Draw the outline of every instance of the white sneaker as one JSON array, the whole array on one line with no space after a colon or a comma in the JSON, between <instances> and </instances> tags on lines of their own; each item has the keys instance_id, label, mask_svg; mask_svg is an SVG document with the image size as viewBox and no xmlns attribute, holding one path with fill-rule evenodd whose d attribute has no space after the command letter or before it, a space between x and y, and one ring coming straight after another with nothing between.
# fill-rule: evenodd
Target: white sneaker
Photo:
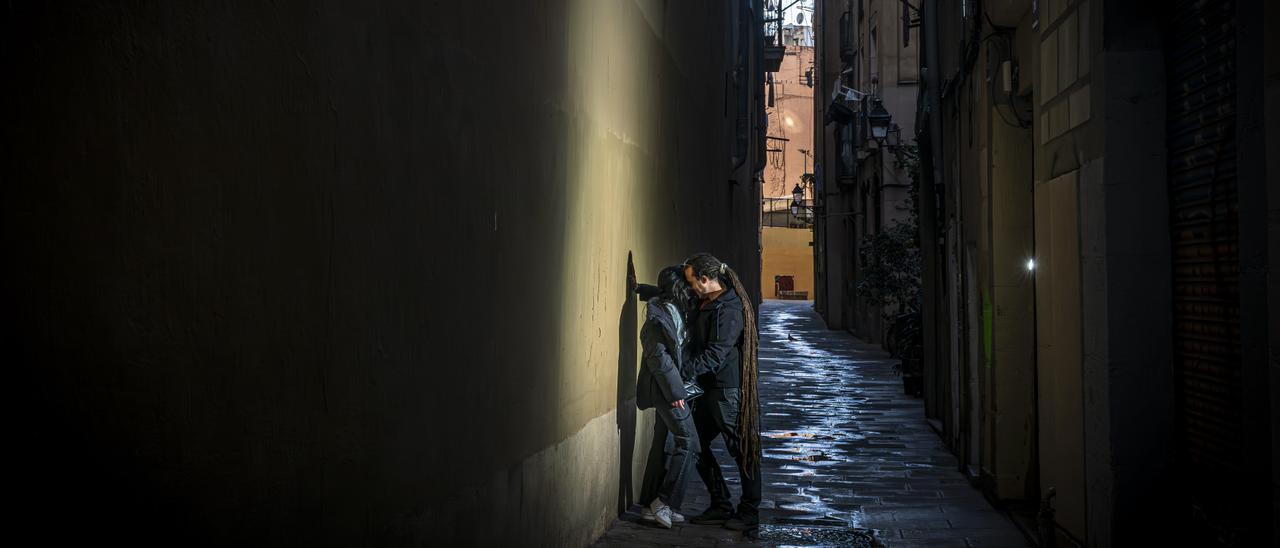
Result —
<instances>
[{"instance_id":1,"label":"white sneaker","mask_svg":"<svg viewBox=\"0 0 1280 548\"><path fill-rule=\"evenodd\" d=\"M640 520L653 521L653 508L651 508L646 504L640 507ZM671 513L671 520L672 524L684 524L685 520L685 516L684 513L677 512L673 507Z\"/></svg>"},{"instance_id":2,"label":"white sneaker","mask_svg":"<svg viewBox=\"0 0 1280 548\"><path fill-rule=\"evenodd\" d=\"M648 506L653 515L655 523L664 528L670 529L672 525L672 510L664 503L660 499L656 499Z\"/></svg>"},{"instance_id":3,"label":"white sneaker","mask_svg":"<svg viewBox=\"0 0 1280 548\"><path fill-rule=\"evenodd\" d=\"M655 521L655 516L653 510L651 510L649 506L644 506L641 513L642 519L646 521ZM683 523L687 520L684 515L674 510L671 510L671 521L674 523Z\"/></svg>"}]
</instances>

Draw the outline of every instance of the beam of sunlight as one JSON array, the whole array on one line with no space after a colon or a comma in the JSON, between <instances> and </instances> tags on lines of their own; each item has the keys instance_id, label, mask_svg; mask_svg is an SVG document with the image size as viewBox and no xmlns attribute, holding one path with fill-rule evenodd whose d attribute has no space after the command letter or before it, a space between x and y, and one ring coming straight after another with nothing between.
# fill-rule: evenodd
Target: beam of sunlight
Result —
<instances>
[{"instance_id":1,"label":"beam of sunlight","mask_svg":"<svg viewBox=\"0 0 1280 548\"><path fill-rule=\"evenodd\" d=\"M648 242L636 240L645 235L638 216L650 209L639 189L653 174L646 144L653 140L654 103L650 81L654 76L652 36L642 18L636 17L634 4L577 0L568 9L567 25L565 98L559 107L568 121L564 133L566 218L562 287L564 305L560 325L561 366L558 371L561 401L548 404L559 405L560 431L567 434L616 405L623 375L635 375L625 370L625 348L636 343L619 332L620 314L625 314L627 255L634 251L636 269L642 281L652 269Z\"/></svg>"}]
</instances>

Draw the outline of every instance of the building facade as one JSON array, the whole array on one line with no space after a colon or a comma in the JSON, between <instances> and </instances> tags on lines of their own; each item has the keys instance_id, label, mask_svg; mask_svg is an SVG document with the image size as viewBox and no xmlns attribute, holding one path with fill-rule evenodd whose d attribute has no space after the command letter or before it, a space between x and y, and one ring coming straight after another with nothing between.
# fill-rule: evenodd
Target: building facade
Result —
<instances>
[{"instance_id":1,"label":"building facade","mask_svg":"<svg viewBox=\"0 0 1280 548\"><path fill-rule=\"evenodd\" d=\"M783 28L783 40L785 51L777 72L768 74L765 89L768 130L766 137L766 162L762 182L762 242L761 293L765 299L811 298L813 289L812 204L812 185L808 183L812 176L813 154L813 51L810 26L788 25ZM793 209L797 188L801 189L802 207ZM805 41L796 38L808 36L809 45L798 45Z\"/></svg>"},{"instance_id":2,"label":"building facade","mask_svg":"<svg viewBox=\"0 0 1280 548\"><path fill-rule=\"evenodd\" d=\"M918 29L909 23L913 13L903 2L887 0L843 0L819 3L815 15L815 37L820 46L817 62L818 85L814 96L815 114L815 307L831 329L845 329L866 340L874 343L884 340L885 316L897 309L870 305L858 295L860 250L866 239L912 217L907 207L911 179L899 161L903 153L909 154L918 83ZM887 135L876 139L875 126L882 122Z\"/></svg>"},{"instance_id":3,"label":"building facade","mask_svg":"<svg viewBox=\"0 0 1280 548\"><path fill-rule=\"evenodd\" d=\"M964 1L921 1L922 47L918 134L922 155L920 237L923 257L926 411L974 481L1008 507L1038 514L1041 545L1122 546L1156 543L1205 546L1278 545L1277 419L1280 406L1280 337L1277 333L1280 217L1277 160L1278 124L1276 40L1277 8L1269 2L1183 2L1142 4L1110 0Z\"/></svg>"}]
</instances>

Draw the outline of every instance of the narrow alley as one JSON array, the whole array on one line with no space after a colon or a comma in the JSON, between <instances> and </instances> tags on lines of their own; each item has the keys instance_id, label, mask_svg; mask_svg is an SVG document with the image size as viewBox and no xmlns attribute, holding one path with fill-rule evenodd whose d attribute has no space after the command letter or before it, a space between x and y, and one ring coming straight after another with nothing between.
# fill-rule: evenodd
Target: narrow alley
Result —
<instances>
[{"instance_id":1,"label":"narrow alley","mask_svg":"<svg viewBox=\"0 0 1280 548\"><path fill-rule=\"evenodd\" d=\"M744 541L741 534L712 525L679 524L667 531L642 520L637 507L623 516L596 545L600 547L746 545L868 545L871 536L885 547L947 546L1019 547L1028 545L1023 534L1003 512L995 510L958 470L957 461L925 421L922 401L903 394L901 379L883 350L860 341L845 332L826 329L808 301L765 301L760 312L760 348L764 491L761 542ZM701 481L693 480L683 511L693 515L708 507L709 499ZM717 443L721 463L732 462Z\"/></svg>"},{"instance_id":2,"label":"narrow alley","mask_svg":"<svg viewBox=\"0 0 1280 548\"><path fill-rule=\"evenodd\" d=\"M0 56L7 82L0 218L6 260L4 362L13 372L13 536L56 545L349 547L912 546L1083 548L1280 546L1280 31L1280 0L577 0L214 2L12 2L3 3Z\"/></svg>"}]
</instances>

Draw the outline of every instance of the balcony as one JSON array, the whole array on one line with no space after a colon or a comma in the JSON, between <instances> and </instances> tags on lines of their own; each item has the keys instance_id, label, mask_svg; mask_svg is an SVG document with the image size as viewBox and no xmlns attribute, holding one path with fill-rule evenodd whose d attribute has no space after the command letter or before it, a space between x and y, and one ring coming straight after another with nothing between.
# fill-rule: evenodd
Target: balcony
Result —
<instances>
[{"instance_id":1,"label":"balcony","mask_svg":"<svg viewBox=\"0 0 1280 548\"><path fill-rule=\"evenodd\" d=\"M780 1L765 7L765 13L767 18L763 20L764 25L763 29L764 35L763 60L764 72L779 72L785 53L785 45L783 41L783 7Z\"/></svg>"},{"instance_id":2,"label":"balcony","mask_svg":"<svg viewBox=\"0 0 1280 548\"><path fill-rule=\"evenodd\" d=\"M766 37L763 55L764 68L765 72L778 72L780 68L785 55L785 46L781 45L777 35L767 36Z\"/></svg>"},{"instance_id":3,"label":"balcony","mask_svg":"<svg viewBox=\"0 0 1280 548\"><path fill-rule=\"evenodd\" d=\"M813 200L809 199L804 200L803 206L794 211L792 207L793 198L775 198L765 197L762 204L762 226L766 227L787 228L812 228L814 206Z\"/></svg>"}]
</instances>

